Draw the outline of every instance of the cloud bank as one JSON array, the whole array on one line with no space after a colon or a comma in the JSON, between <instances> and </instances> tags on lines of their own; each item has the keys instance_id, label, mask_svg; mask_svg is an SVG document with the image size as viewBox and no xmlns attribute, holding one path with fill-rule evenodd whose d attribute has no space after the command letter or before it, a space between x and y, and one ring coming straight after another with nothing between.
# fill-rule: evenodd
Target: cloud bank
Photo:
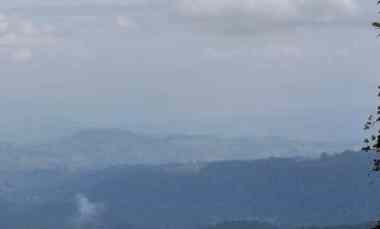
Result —
<instances>
[{"instance_id":1,"label":"cloud bank","mask_svg":"<svg viewBox=\"0 0 380 229\"><path fill-rule=\"evenodd\" d=\"M344 21L356 14L358 10L358 6L354 0L179 0L179 9L182 15L197 19L201 22L213 22L221 24L223 26L234 25L238 25L246 27L254 28L271 25L282 25L292 23L318 23L325 22Z\"/></svg>"}]
</instances>

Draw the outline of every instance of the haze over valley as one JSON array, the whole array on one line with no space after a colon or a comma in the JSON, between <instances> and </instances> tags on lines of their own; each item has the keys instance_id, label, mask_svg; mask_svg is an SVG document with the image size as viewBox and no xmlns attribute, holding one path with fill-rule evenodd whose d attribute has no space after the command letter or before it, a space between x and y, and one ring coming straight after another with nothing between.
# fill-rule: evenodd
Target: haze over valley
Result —
<instances>
[{"instance_id":1,"label":"haze over valley","mask_svg":"<svg viewBox=\"0 0 380 229\"><path fill-rule=\"evenodd\" d=\"M380 105L377 98L379 42L375 28L380 28L380 22L370 24L377 19L376 1L343 0L1 0L0 8L0 229L312 229L380 229L380 180L380 159L375 152L380 152Z\"/></svg>"}]
</instances>

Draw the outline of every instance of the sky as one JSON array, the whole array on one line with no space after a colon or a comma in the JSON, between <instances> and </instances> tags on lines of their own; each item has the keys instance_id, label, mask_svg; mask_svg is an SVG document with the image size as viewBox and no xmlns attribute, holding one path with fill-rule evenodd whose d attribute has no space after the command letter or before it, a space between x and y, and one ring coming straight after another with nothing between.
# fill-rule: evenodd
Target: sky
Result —
<instances>
[{"instance_id":1,"label":"sky","mask_svg":"<svg viewBox=\"0 0 380 229\"><path fill-rule=\"evenodd\" d=\"M377 18L376 2L353 0L106 0L3 0L0 9L0 103L2 114L0 121L1 136L15 136L27 133L28 128L62 130L70 126L81 127L115 127L133 130L160 133L206 133L224 135L286 136L290 138L341 141L361 141L361 128L369 113L375 111L377 88L379 81L377 60L380 53L380 40L376 38L377 33L369 24Z\"/></svg>"}]
</instances>

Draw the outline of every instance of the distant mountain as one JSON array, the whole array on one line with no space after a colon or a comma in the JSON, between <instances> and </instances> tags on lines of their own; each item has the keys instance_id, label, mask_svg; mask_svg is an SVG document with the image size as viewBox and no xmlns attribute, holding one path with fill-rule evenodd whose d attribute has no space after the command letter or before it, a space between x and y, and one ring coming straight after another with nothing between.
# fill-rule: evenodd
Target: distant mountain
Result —
<instances>
[{"instance_id":1,"label":"distant mountain","mask_svg":"<svg viewBox=\"0 0 380 229\"><path fill-rule=\"evenodd\" d=\"M75 173L40 171L21 174L8 180L8 186L12 188L7 195L1 196L17 210L21 208L23 212L38 212L37 217L60 216L60 220L67 221L77 213L76 195L84 196L92 206L102 206L101 216L104 221L121 225L127 223L146 227L175 228L194 228L202 225L217 224L227 221L255 220L276 225L308 226L349 225L372 221L380 214L380 182L376 176L367 176L372 159L368 154L359 152L347 152L336 155L326 155L317 159L287 159L275 158L247 161L231 161L202 163L135 166L119 166L93 171Z\"/></svg>"},{"instance_id":2,"label":"distant mountain","mask_svg":"<svg viewBox=\"0 0 380 229\"><path fill-rule=\"evenodd\" d=\"M32 144L55 140L75 133L83 128L89 126L84 124L72 121L63 117L56 117L47 115L39 114L40 115L35 114L33 115L28 113L22 112L17 112L5 111L5 112L0 119L0 140L20 144Z\"/></svg>"},{"instance_id":3,"label":"distant mountain","mask_svg":"<svg viewBox=\"0 0 380 229\"><path fill-rule=\"evenodd\" d=\"M185 163L197 161L205 162L210 161L233 160L248 160L272 156L291 157L301 156L314 157L323 152L336 152L350 146L330 143L296 141L278 137L245 137L227 138L204 135L176 135L164 136L137 134L129 131L117 129L88 129L76 133L70 136L61 138L44 144L17 146L16 149L0 150L0 157L10 161L11 168L29 169L40 168L50 169L54 168L67 169L84 169L102 168L114 165L127 164L153 164L176 163ZM9 157L10 152L15 157Z\"/></svg>"}]
</instances>

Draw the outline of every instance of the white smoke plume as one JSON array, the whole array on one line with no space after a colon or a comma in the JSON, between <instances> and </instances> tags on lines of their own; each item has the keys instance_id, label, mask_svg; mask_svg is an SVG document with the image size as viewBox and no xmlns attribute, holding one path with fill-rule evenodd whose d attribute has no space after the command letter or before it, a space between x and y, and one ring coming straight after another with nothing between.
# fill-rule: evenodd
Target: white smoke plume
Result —
<instances>
[{"instance_id":1,"label":"white smoke plume","mask_svg":"<svg viewBox=\"0 0 380 229\"><path fill-rule=\"evenodd\" d=\"M77 213L74 223L76 228L99 228L101 224L101 218L104 211L104 206L103 204L90 201L86 196L82 194L78 194L76 197Z\"/></svg>"}]
</instances>

